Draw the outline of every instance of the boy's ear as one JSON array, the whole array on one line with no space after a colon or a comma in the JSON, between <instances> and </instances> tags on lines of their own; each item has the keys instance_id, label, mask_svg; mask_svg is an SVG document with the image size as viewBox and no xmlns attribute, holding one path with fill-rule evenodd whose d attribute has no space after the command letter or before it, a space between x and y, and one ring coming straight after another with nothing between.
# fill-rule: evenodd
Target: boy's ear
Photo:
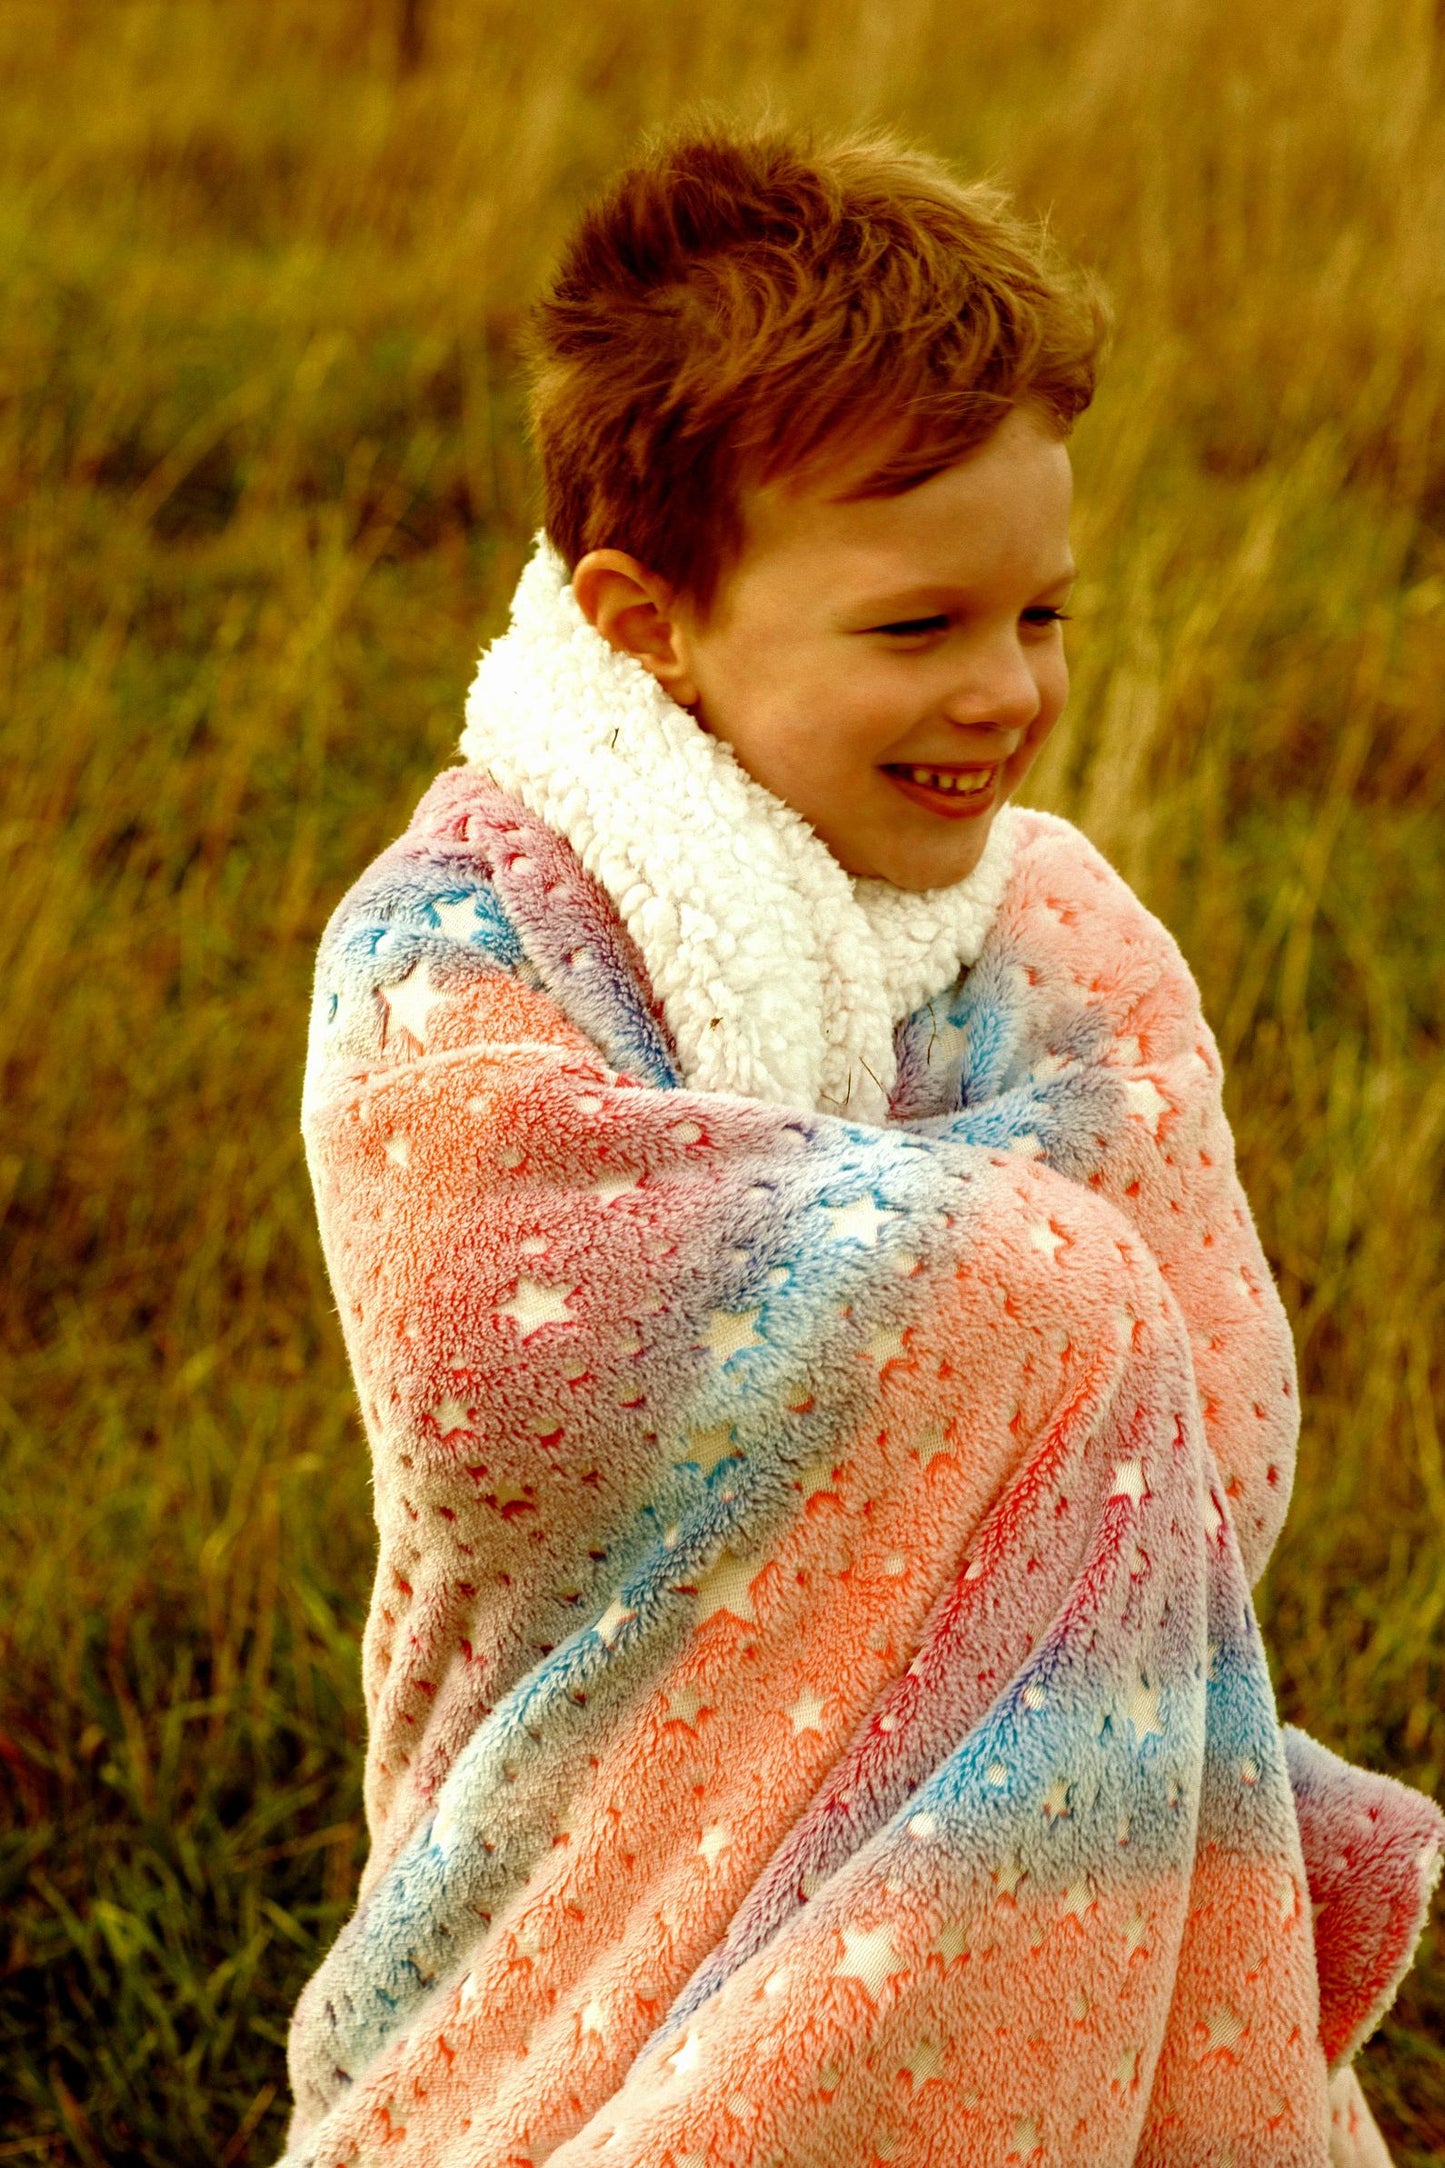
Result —
<instances>
[{"instance_id":1,"label":"boy's ear","mask_svg":"<svg viewBox=\"0 0 1445 2168\"><path fill-rule=\"evenodd\" d=\"M699 694L688 657L686 635L679 622L676 599L669 585L630 555L612 548L585 552L574 571L571 587L583 614L610 645L641 663L679 705L689 706Z\"/></svg>"}]
</instances>

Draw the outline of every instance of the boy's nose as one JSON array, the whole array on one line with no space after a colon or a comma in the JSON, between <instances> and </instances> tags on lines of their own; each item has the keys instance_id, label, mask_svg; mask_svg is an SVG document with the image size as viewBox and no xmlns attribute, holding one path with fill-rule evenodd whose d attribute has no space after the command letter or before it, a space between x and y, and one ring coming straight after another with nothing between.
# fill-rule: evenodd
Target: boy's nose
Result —
<instances>
[{"instance_id":1,"label":"boy's nose","mask_svg":"<svg viewBox=\"0 0 1445 2168\"><path fill-rule=\"evenodd\" d=\"M1038 683L1023 654L1015 647L1012 657L1003 655L990 659L989 667L976 669L945 704L944 713L957 731L987 733L987 758L997 756L1000 738L1012 739L1003 755L1009 758L1040 711L1041 699Z\"/></svg>"}]
</instances>

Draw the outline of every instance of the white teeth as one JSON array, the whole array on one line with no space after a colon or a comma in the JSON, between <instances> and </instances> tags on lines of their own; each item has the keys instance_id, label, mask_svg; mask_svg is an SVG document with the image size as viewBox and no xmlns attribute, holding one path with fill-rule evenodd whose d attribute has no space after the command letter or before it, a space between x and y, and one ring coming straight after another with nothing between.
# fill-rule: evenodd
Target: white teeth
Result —
<instances>
[{"instance_id":1,"label":"white teeth","mask_svg":"<svg viewBox=\"0 0 1445 2168\"><path fill-rule=\"evenodd\" d=\"M908 777L916 784L950 793L964 795L976 795L988 790L992 779L991 770L985 769L965 772L943 771L920 767L910 767L907 771Z\"/></svg>"}]
</instances>

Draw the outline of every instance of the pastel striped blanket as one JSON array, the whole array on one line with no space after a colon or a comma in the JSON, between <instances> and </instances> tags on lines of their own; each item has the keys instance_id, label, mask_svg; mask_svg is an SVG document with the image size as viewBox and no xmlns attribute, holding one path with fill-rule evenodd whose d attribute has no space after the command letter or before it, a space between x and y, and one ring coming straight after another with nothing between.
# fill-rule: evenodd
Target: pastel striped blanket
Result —
<instances>
[{"instance_id":1,"label":"pastel striped blanket","mask_svg":"<svg viewBox=\"0 0 1445 2168\"><path fill-rule=\"evenodd\" d=\"M1377 2022L1410 1958L1438 1864L1442 1818L1428 1801L1280 1727L1249 1593L1284 1516L1298 1416L1289 1332L1235 1174L1216 1051L1175 944L1074 828L1042 814L1011 812L1006 874L966 969L896 1025L885 1108L866 1120L696 1083L624 913L565 837L474 766L448 770L333 917L319 956L304 1121L322 1236L375 1464L379 1565L364 1649L371 1851L357 1910L302 1997L293 2028L291 2164L417 2168L981 2168L986 2164L1320 2164L1330 2157L1328 2082Z\"/></svg>"}]
</instances>

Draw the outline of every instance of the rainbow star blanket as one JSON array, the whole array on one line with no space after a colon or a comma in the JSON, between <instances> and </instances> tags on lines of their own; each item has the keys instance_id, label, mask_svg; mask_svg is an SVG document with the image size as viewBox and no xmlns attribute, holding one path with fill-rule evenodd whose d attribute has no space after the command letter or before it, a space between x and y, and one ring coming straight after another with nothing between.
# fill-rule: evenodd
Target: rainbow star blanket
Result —
<instances>
[{"instance_id":1,"label":"rainbow star blanket","mask_svg":"<svg viewBox=\"0 0 1445 2168\"><path fill-rule=\"evenodd\" d=\"M1415 1944L1438 1862L1442 1818L1424 1798L1346 1766L1278 1721L1249 1592L1283 1520L1299 1414L1289 1331L1235 1173L1216 1050L1176 945L1076 829L1043 814L1006 809L970 881L922 898L848 878L798 820L579 617L558 562L541 549L477 677L464 752L332 917L319 957L303 1121L325 1250L374 1460L380 1559L364 1647L371 1854L356 1911L302 1997L292 2032L293 2168L945 2168L1299 2165L1377 2157L1358 2093L1330 2086L1387 2005Z\"/></svg>"}]
</instances>

